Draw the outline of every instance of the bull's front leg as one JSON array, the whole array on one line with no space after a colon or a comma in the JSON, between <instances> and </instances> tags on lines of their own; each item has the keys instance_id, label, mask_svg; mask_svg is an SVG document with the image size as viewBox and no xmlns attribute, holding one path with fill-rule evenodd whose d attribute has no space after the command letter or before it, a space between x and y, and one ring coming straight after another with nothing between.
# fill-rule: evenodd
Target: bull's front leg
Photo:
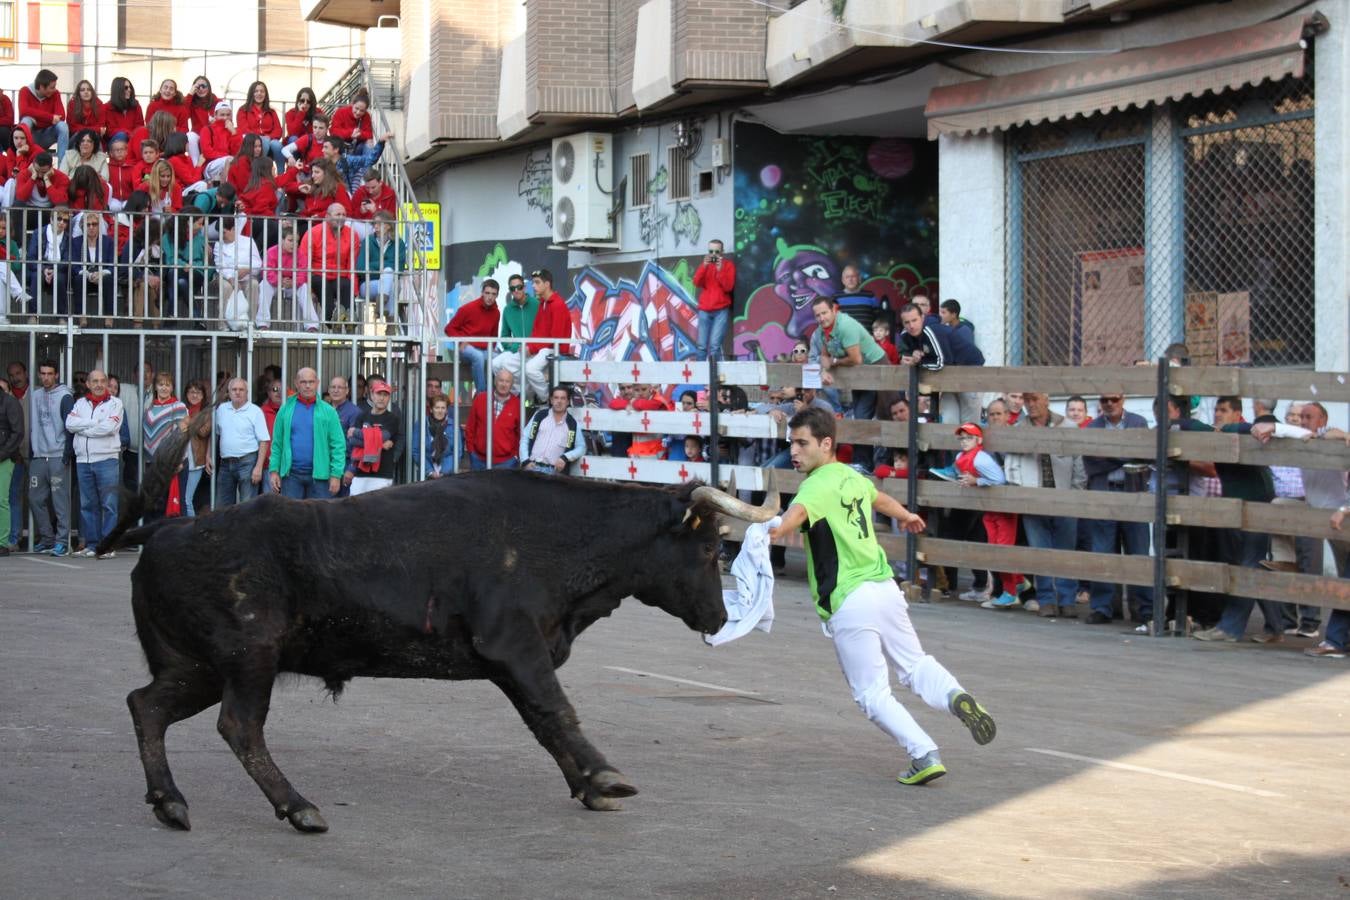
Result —
<instances>
[{"instance_id":1,"label":"bull's front leg","mask_svg":"<svg viewBox=\"0 0 1350 900\"><path fill-rule=\"evenodd\" d=\"M637 791L582 734L576 714L557 680L546 644L529 622L527 640L521 631L512 631L509 638L499 641L476 639L476 650L494 665L491 679L511 701L540 744L553 756L563 774L574 797L592 810L616 810L621 808L618 798L635 795Z\"/></svg>"}]
</instances>

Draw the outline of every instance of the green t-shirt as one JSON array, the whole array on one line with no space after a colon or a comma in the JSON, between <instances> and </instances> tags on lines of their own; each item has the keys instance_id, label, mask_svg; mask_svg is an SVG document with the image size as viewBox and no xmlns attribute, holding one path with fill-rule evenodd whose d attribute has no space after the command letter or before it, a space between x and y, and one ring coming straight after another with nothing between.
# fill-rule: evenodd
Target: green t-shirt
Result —
<instances>
[{"instance_id":1,"label":"green t-shirt","mask_svg":"<svg viewBox=\"0 0 1350 900\"><path fill-rule=\"evenodd\" d=\"M824 342L824 354L836 357L846 356L848 347L859 345L863 364L875 364L887 362L885 351L877 344L870 331L846 313L838 313L829 338Z\"/></svg>"},{"instance_id":2,"label":"green t-shirt","mask_svg":"<svg viewBox=\"0 0 1350 900\"><path fill-rule=\"evenodd\" d=\"M802 528L808 564L808 578L818 614L826 621L837 611L848 595L865 582L892 580L893 574L884 551L877 542L873 530L873 503L877 495L876 485L849 466L836 462L817 468L802 483L793 502L802 506L807 514L807 522Z\"/></svg>"}]
</instances>

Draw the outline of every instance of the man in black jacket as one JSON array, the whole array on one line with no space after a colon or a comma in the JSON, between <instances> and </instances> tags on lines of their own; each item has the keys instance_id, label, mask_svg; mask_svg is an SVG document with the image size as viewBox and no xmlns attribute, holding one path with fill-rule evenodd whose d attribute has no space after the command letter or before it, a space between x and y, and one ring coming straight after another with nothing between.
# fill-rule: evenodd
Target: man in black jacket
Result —
<instances>
[{"instance_id":1,"label":"man in black jacket","mask_svg":"<svg viewBox=\"0 0 1350 900\"><path fill-rule=\"evenodd\" d=\"M8 531L10 520L10 485L16 466L22 459L21 452L25 431L22 405L10 392L8 381L0 379L0 522ZM9 546L0 540L0 557L8 556L10 552Z\"/></svg>"}]
</instances>

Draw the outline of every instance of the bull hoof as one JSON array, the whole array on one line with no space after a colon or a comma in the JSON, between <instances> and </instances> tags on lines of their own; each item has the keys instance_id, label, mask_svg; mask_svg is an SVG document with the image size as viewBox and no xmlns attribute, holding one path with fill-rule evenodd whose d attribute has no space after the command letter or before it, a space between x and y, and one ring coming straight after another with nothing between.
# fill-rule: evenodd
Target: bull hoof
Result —
<instances>
[{"instance_id":1,"label":"bull hoof","mask_svg":"<svg viewBox=\"0 0 1350 900\"><path fill-rule=\"evenodd\" d=\"M592 787L601 797L612 798L620 798L633 796L638 793L637 788L623 781L623 776L614 769L605 769L591 775L589 780Z\"/></svg>"},{"instance_id":2,"label":"bull hoof","mask_svg":"<svg viewBox=\"0 0 1350 900\"><path fill-rule=\"evenodd\" d=\"M307 807L288 814L287 818L294 828L305 833L323 833L328 831L329 826L316 808L312 807Z\"/></svg>"},{"instance_id":3,"label":"bull hoof","mask_svg":"<svg viewBox=\"0 0 1350 900\"><path fill-rule=\"evenodd\" d=\"M619 800L608 797L601 796L593 793L587 793L580 798L584 805L589 809L595 811L617 811L623 808Z\"/></svg>"},{"instance_id":4,"label":"bull hoof","mask_svg":"<svg viewBox=\"0 0 1350 900\"><path fill-rule=\"evenodd\" d=\"M188 808L185 803L178 801L163 801L152 806L154 814L160 823L171 828L186 831L191 829L188 813Z\"/></svg>"}]
</instances>

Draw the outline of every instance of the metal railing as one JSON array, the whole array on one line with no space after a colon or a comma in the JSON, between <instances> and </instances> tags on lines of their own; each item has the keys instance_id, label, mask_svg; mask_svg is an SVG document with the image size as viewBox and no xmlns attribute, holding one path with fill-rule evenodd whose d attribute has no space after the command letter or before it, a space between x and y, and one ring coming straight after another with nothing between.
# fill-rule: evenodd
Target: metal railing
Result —
<instances>
[{"instance_id":1,"label":"metal railing","mask_svg":"<svg viewBox=\"0 0 1350 900\"><path fill-rule=\"evenodd\" d=\"M319 100L319 107L328 110L350 104L357 93L364 89L368 94L373 105L392 110L402 109L403 102L399 84L400 61L396 60L372 60L364 58L355 60L350 68L342 74Z\"/></svg>"}]
</instances>

